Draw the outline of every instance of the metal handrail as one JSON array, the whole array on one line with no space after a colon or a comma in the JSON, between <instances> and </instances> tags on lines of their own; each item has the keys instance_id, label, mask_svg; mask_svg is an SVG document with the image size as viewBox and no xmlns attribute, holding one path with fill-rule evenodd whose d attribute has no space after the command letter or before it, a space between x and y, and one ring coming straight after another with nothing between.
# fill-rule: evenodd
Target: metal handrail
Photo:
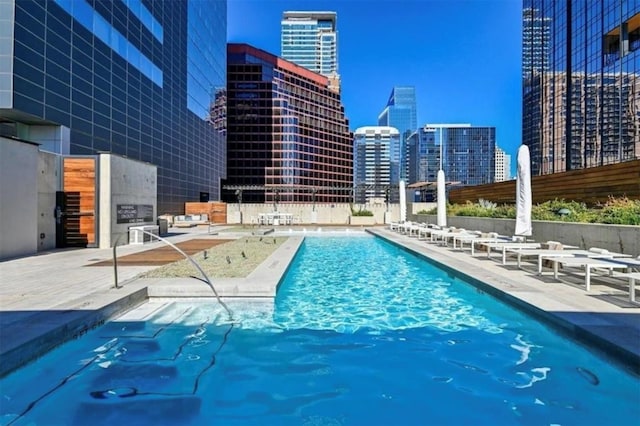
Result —
<instances>
[{"instance_id":1,"label":"metal handrail","mask_svg":"<svg viewBox=\"0 0 640 426\"><path fill-rule=\"evenodd\" d=\"M211 289L220 305L224 308L228 315L230 320L233 321L233 314L229 307L224 303L207 275L197 262L178 247L169 241L151 232L141 229L136 229L135 232L141 232L159 240L165 243L176 250L192 263L192 264L202 275L205 281ZM113 247L113 260L114 270L115 288L123 288L118 284L117 265L117 247L121 237L126 234L122 234L118 236Z\"/></svg>"}]
</instances>

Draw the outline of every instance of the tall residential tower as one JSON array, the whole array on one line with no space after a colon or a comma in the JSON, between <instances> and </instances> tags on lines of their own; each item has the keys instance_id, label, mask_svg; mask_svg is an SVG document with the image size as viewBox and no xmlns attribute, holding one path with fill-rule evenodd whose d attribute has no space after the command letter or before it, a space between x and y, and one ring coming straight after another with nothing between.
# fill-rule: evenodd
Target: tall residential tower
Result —
<instances>
[{"instance_id":1,"label":"tall residential tower","mask_svg":"<svg viewBox=\"0 0 640 426\"><path fill-rule=\"evenodd\" d=\"M397 129L386 126L367 126L358 128L354 134L354 185L355 189L354 198L355 203L366 203L378 200L385 200L388 196L392 196L391 202L398 202L398 192L387 190L391 187L398 187L399 179L394 180L392 170L394 166L391 160L391 146L399 144L400 135Z\"/></svg>"},{"instance_id":2,"label":"tall residential tower","mask_svg":"<svg viewBox=\"0 0 640 426\"><path fill-rule=\"evenodd\" d=\"M340 91L340 78L338 72L338 45L336 23L337 17L335 12L325 11L285 11L281 23L281 57L287 60L327 77L330 82L330 88L335 91Z\"/></svg>"}]
</instances>

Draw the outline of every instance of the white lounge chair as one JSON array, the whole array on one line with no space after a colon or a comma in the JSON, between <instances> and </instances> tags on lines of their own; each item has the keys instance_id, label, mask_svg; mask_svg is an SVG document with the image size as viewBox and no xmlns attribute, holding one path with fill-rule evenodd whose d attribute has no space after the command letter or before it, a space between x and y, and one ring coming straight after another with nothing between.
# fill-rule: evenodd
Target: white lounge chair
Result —
<instances>
[{"instance_id":1,"label":"white lounge chair","mask_svg":"<svg viewBox=\"0 0 640 426\"><path fill-rule=\"evenodd\" d=\"M507 253L515 255L517 258L517 264L520 269L521 265L521 261L522 257L537 257L537 273L541 275L542 271L543 261L546 260L557 257L577 257L579 256L593 258L606 258L611 259L619 257L624 257L629 256L621 253L610 252L604 249L592 248L588 250L570 249L557 249L551 248L547 249L542 248L538 249L507 249ZM562 246L560 243L551 242L550 246Z\"/></svg>"},{"instance_id":2,"label":"white lounge chair","mask_svg":"<svg viewBox=\"0 0 640 426\"><path fill-rule=\"evenodd\" d=\"M468 231L464 229L457 229L457 230L439 235L439 240L443 242L446 247L451 239L453 246L454 250L456 247L456 238L463 237L476 237L482 234L478 231Z\"/></svg>"},{"instance_id":3,"label":"white lounge chair","mask_svg":"<svg viewBox=\"0 0 640 426\"><path fill-rule=\"evenodd\" d=\"M461 228L452 227L450 228L443 228L440 230L435 230L430 233L430 242L446 242L447 238L457 233L459 234L467 232Z\"/></svg>"},{"instance_id":4,"label":"white lounge chair","mask_svg":"<svg viewBox=\"0 0 640 426\"><path fill-rule=\"evenodd\" d=\"M418 238L419 240L423 240L430 239L431 237L431 233L434 231L439 231L443 229L437 225L429 224L428 225L424 227L418 231Z\"/></svg>"},{"instance_id":5,"label":"white lounge chair","mask_svg":"<svg viewBox=\"0 0 640 426\"><path fill-rule=\"evenodd\" d=\"M498 235L497 233L473 233L471 234L463 234L457 235L453 237L453 248L465 249L464 248L465 243L469 243L471 250L471 254L474 255L474 248L475 244L482 243L489 243L503 241L507 242L507 237Z\"/></svg>"},{"instance_id":6,"label":"white lounge chair","mask_svg":"<svg viewBox=\"0 0 640 426\"><path fill-rule=\"evenodd\" d=\"M483 245L487 247L487 257L490 257L492 250L500 251L502 255L502 265L506 264L506 249L533 249L540 248L540 243L530 242L532 243L522 242L492 242L483 244Z\"/></svg>"},{"instance_id":7,"label":"white lounge chair","mask_svg":"<svg viewBox=\"0 0 640 426\"><path fill-rule=\"evenodd\" d=\"M523 256L524 257L537 257L537 273L541 275L543 260L548 259L555 257L574 257L579 255L588 257L591 253L586 250L575 250L553 249L546 249L541 248L537 249L506 249L507 254L514 254L517 258L517 265L520 269Z\"/></svg>"},{"instance_id":8,"label":"white lounge chair","mask_svg":"<svg viewBox=\"0 0 640 426\"><path fill-rule=\"evenodd\" d=\"M554 278L558 280L558 266L562 265L563 267L584 269L585 273L585 283L586 291L590 291L591 279L591 272L595 269L605 269L609 271L610 275L612 274L614 269L625 269L628 267L621 263L612 262L608 259L601 258L581 257L553 257L548 259L553 265Z\"/></svg>"},{"instance_id":9,"label":"white lounge chair","mask_svg":"<svg viewBox=\"0 0 640 426\"><path fill-rule=\"evenodd\" d=\"M423 223L414 223L408 227L408 234L410 237L414 236L418 237L420 230L421 230L427 227L427 225Z\"/></svg>"},{"instance_id":10,"label":"white lounge chair","mask_svg":"<svg viewBox=\"0 0 640 426\"><path fill-rule=\"evenodd\" d=\"M633 270L640 272L640 255L638 258L634 259L629 259L621 258L617 256L615 256L612 260L613 262L620 263L627 265L628 269Z\"/></svg>"},{"instance_id":11,"label":"white lounge chair","mask_svg":"<svg viewBox=\"0 0 640 426\"><path fill-rule=\"evenodd\" d=\"M629 301L635 303L636 301L635 288L636 280L640 281L640 272L630 272L622 273L616 272L612 275L617 278L628 279L629 291Z\"/></svg>"}]
</instances>

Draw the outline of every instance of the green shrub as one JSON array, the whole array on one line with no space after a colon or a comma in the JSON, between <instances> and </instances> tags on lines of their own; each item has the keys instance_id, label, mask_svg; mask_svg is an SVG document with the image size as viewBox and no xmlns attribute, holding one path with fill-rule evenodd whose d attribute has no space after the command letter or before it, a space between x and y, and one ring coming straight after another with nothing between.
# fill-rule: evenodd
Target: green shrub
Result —
<instances>
[{"instance_id":1,"label":"green shrub","mask_svg":"<svg viewBox=\"0 0 640 426\"><path fill-rule=\"evenodd\" d=\"M516 210L515 206L503 204L498 206L494 209L492 213L493 213L492 217L497 218L508 218L515 219L516 215Z\"/></svg>"},{"instance_id":2,"label":"green shrub","mask_svg":"<svg viewBox=\"0 0 640 426\"><path fill-rule=\"evenodd\" d=\"M352 216L374 216L374 213L371 211L364 209L362 210L360 210L352 212Z\"/></svg>"},{"instance_id":3,"label":"green shrub","mask_svg":"<svg viewBox=\"0 0 640 426\"><path fill-rule=\"evenodd\" d=\"M352 205L351 208L351 215L354 216L374 216L374 214L372 211L360 208L357 211Z\"/></svg>"},{"instance_id":4,"label":"green shrub","mask_svg":"<svg viewBox=\"0 0 640 426\"><path fill-rule=\"evenodd\" d=\"M532 206L532 219L536 220L593 223L640 225L640 200L631 200L625 197L617 198L611 197L604 205L593 208L588 208L585 203L560 199L551 200ZM504 218L512 219L516 217L516 209L514 205L497 205L492 202L480 199L478 203L467 202L463 204L447 205L447 214L451 216L462 216ZM437 214L437 208L429 211L422 211L421 214Z\"/></svg>"},{"instance_id":5,"label":"green shrub","mask_svg":"<svg viewBox=\"0 0 640 426\"><path fill-rule=\"evenodd\" d=\"M556 199L532 206L532 219L535 220L558 221L573 222L581 222L585 223L592 222L595 216L595 212L587 208L586 204L574 201L566 201L563 199Z\"/></svg>"},{"instance_id":6,"label":"green shrub","mask_svg":"<svg viewBox=\"0 0 640 426\"><path fill-rule=\"evenodd\" d=\"M484 217L491 217L491 211L488 209L477 204L468 203L455 211L455 216L463 216Z\"/></svg>"},{"instance_id":7,"label":"green shrub","mask_svg":"<svg viewBox=\"0 0 640 426\"><path fill-rule=\"evenodd\" d=\"M611 197L610 198L596 215L596 223L615 224L640 225L640 200L630 200L626 197L618 199Z\"/></svg>"}]
</instances>

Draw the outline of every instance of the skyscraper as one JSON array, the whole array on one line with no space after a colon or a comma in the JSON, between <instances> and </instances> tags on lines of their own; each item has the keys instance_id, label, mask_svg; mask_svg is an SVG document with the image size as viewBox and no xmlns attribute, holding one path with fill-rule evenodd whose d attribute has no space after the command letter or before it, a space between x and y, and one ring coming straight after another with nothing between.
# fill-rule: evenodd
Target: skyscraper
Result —
<instances>
[{"instance_id":1,"label":"skyscraper","mask_svg":"<svg viewBox=\"0 0 640 426\"><path fill-rule=\"evenodd\" d=\"M424 128L431 129L435 132L435 141L442 150L441 162L447 181L456 182L462 185L477 185L495 182L495 127L477 127L470 124L426 124Z\"/></svg>"},{"instance_id":2,"label":"skyscraper","mask_svg":"<svg viewBox=\"0 0 640 426\"><path fill-rule=\"evenodd\" d=\"M281 23L281 57L329 78L331 90L340 91L340 78L338 72L338 47L336 23L337 17L335 12L321 11L285 11Z\"/></svg>"},{"instance_id":3,"label":"skyscraper","mask_svg":"<svg viewBox=\"0 0 640 426\"><path fill-rule=\"evenodd\" d=\"M505 151L500 148L496 146L495 155L495 182L499 182L509 180L510 178L511 156L505 153Z\"/></svg>"},{"instance_id":4,"label":"skyscraper","mask_svg":"<svg viewBox=\"0 0 640 426\"><path fill-rule=\"evenodd\" d=\"M349 126L339 94L329 89L329 82L326 77L247 44L228 44L227 134L228 144L228 160L225 201L236 202L236 190L243 190L243 200L249 202L335 202L351 202L350 190L353 180L353 147Z\"/></svg>"},{"instance_id":5,"label":"skyscraper","mask_svg":"<svg viewBox=\"0 0 640 426\"><path fill-rule=\"evenodd\" d=\"M220 194L220 181L225 175L226 145L224 133L213 127L208 119L212 103L226 87L226 0L206 1L71 1L67 0L29 1L1 0L0 5L0 25L5 29L0 36L0 135L17 137L42 144L41 149L63 154L91 155L101 152L110 152L157 165L158 213L184 213L184 202L198 200L202 194L217 200Z\"/></svg>"},{"instance_id":6,"label":"skyscraper","mask_svg":"<svg viewBox=\"0 0 640 426\"><path fill-rule=\"evenodd\" d=\"M358 203L365 203L375 199L384 199L389 195L393 197L389 201L398 202L398 196L397 191L386 192L388 186L398 186L399 181L392 178L391 146L399 144L400 133L397 129L386 126L367 126L358 128L354 134L354 176L353 180L356 191L354 195L354 201Z\"/></svg>"},{"instance_id":7,"label":"skyscraper","mask_svg":"<svg viewBox=\"0 0 640 426\"><path fill-rule=\"evenodd\" d=\"M523 45L523 56L528 52L550 52L545 56L548 64L540 69L532 66L523 69L523 142L530 147L533 174L547 174L615 163L640 158L640 33L640 2L624 0L613 0L605 2L593 0L569 0L562 2L551 0L524 0L525 15L530 14L537 16L537 20L525 21L523 41L531 43Z\"/></svg>"},{"instance_id":8,"label":"skyscraper","mask_svg":"<svg viewBox=\"0 0 640 426\"><path fill-rule=\"evenodd\" d=\"M392 90L387 103L383 110L378 117L378 125L397 128L400 134L399 143L391 146L391 158L393 162L398 164L399 176L392 176L393 180L408 180L407 171L407 165L409 161L406 140L417 128L417 113L415 87L411 86L396 86Z\"/></svg>"},{"instance_id":9,"label":"skyscraper","mask_svg":"<svg viewBox=\"0 0 640 426\"><path fill-rule=\"evenodd\" d=\"M407 183L410 184L420 182L435 182L437 178L437 173L439 169L440 159L440 147L439 142L436 142L436 129L425 126L415 131L406 139L408 155L407 168Z\"/></svg>"},{"instance_id":10,"label":"skyscraper","mask_svg":"<svg viewBox=\"0 0 640 426\"><path fill-rule=\"evenodd\" d=\"M531 8L525 8L523 12L523 40L522 63L523 76L527 76L544 71L549 70L549 48L550 38L551 18L540 15L539 10Z\"/></svg>"}]
</instances>

